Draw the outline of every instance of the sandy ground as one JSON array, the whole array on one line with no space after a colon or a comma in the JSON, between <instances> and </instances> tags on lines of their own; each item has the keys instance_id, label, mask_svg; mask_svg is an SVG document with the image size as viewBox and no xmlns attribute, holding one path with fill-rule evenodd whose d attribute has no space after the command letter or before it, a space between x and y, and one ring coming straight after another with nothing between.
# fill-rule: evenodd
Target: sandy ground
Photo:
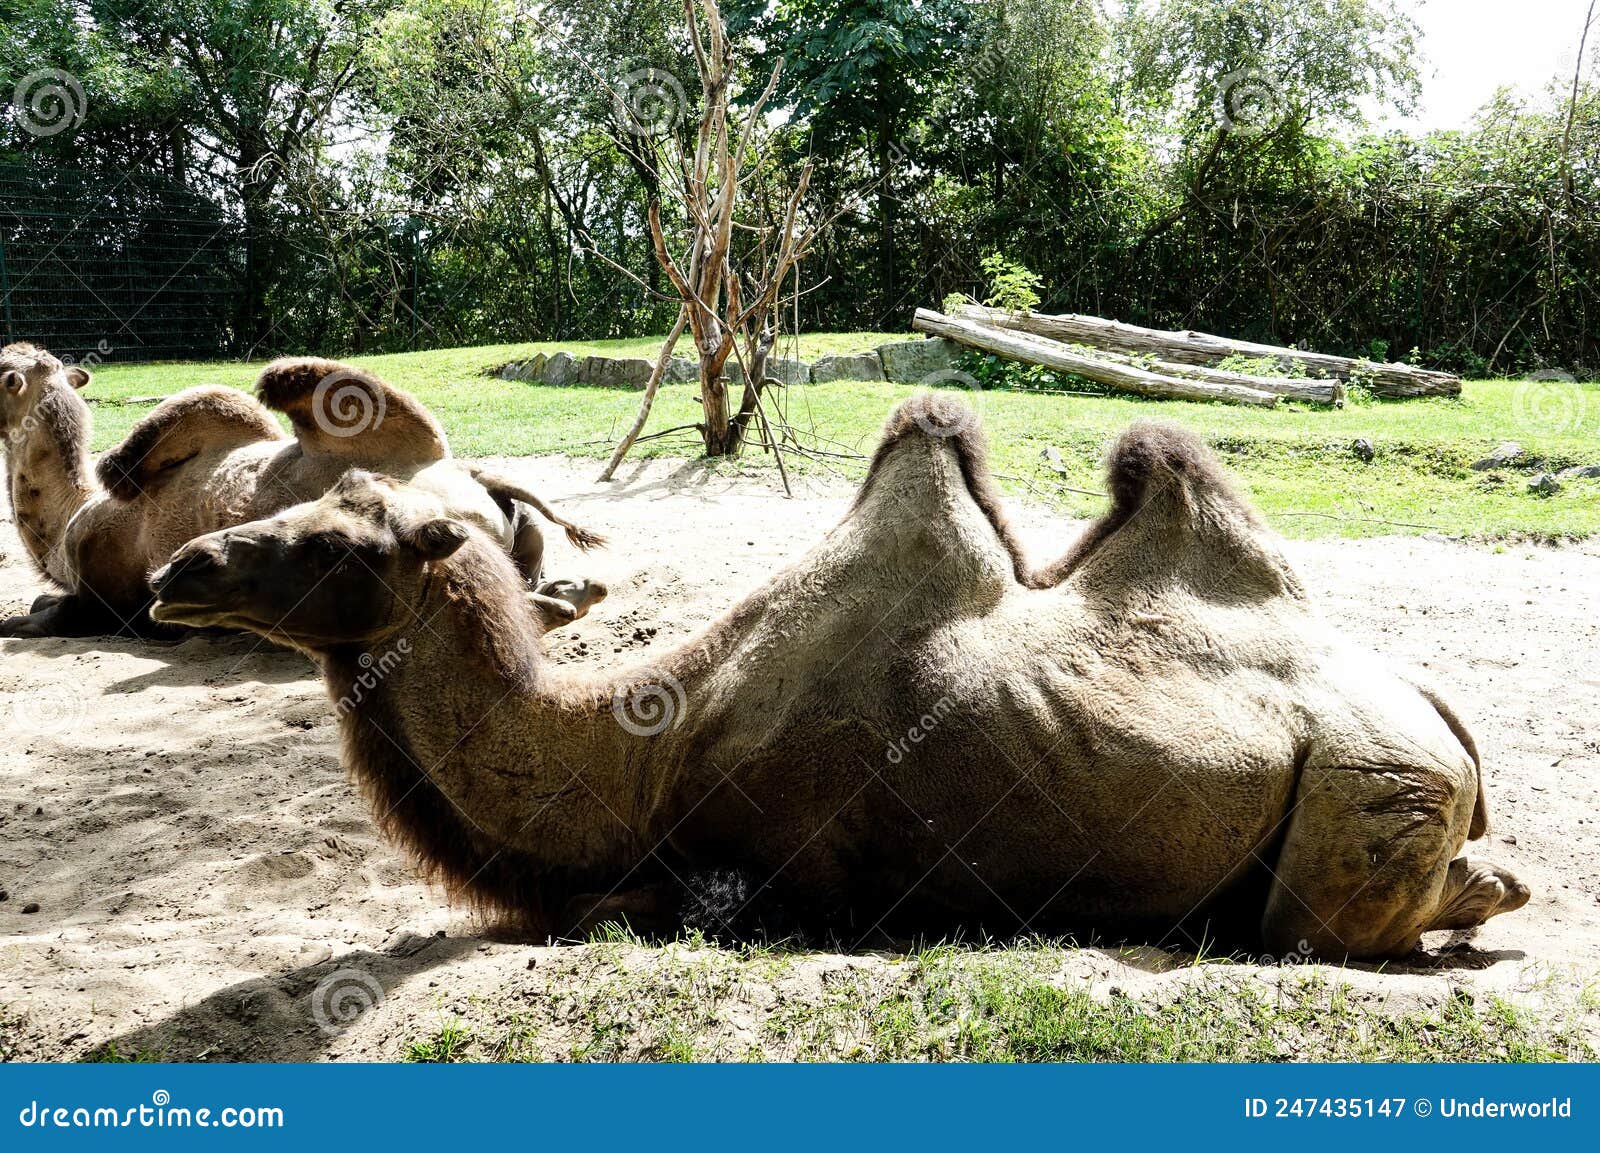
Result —
<instances>
[{"instance_id":1,"label":"sandy ground","mask_svg":"<svg viewBox=\"0 0 1600 1153\"><path fill-rule=\"evenodd\" d=\"M543 948L486 935L416 879L403 857L378 837L337 761L331 710L307 660L240 636L160 646L123 640L0 642L0 1056L71 1060L112 1042L121 1054L154 1053L173 1059L396 1058L405 1042L468 1004L494 1018L528 1001L582 998L594 947ZM1401 991L1430 1003L1462 984L1514 995L1587 987L1600 967L1600 660L1600 547L1483 546L1420 538L1290 543L1289 551L1333 620L1394 659L1422 666L1459 701L1485 752L1495 830L1481 851L1515 870L1536 892L1525 911L1492 922L1469 943L1429 939L1434 964L1349 975L1375 998ZM664 461L628 468L620 485L593 484L594 462L550 458L506 462L545 495L613 537L612 549L582 560L562 541L550 546L553 575L601 576L614 594L585 621L547 642L556 660L602 662L683 636L821 537L843 511L849 490L812 483L793 501L758 480L714 478L694 466ZM1192 971L1164 953L1085 950L1057 978L1159 987ZM9 523L0 526L0 612L20 612L39 590ZM1026 506L1015 518L1037 555L1063 550L1077 525ZM817 955L784 980L818 984L890 959ZM740 1010L757 1018L773 993L756 989ZM377 1005L344 1030L324 1026L369 1004Z\"/></svg>"}]
</instances>

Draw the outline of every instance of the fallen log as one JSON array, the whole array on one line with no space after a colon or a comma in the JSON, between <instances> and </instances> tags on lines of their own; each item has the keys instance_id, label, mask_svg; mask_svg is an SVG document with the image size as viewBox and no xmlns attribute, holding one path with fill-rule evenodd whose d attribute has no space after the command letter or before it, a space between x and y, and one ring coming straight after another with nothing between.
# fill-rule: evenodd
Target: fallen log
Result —
<instances>
[{"instance_id":1,"label":"fallen log","mask_svg":"<svg viewBox=\"0 0 1600 1153\"><path fill-rule=\"evenodd\" d=\"M1206 367L1229 356L1273 359L1283 370L1296 373L1314 373L1349 383L1353 380L1383 397L1452 396L1461 394L1461 379L1452 374L1400 364L1377 362L1230 339L1200 332L1155 330L1090 316L1017 313L970 304L961 309L959 317L1061 341L1127 353L1150 354L1167 361Z\"/></svg>"},{"instance_id":2,"label":"fallen log","mask_svg":"<svg viewBox=\"0 0 1600 1153\"><path fill-rule=\"evenodd\" d=\"M918 309L912 326L916 331L945 337L965 345L1022 363L1038 365L1055 371L1074 374L1115 389L1144 396L1203 401L1217 401L1271 408L1279 399L1277 394L1260 389L1231 384L1216 384L1190 379L1165 376L1137 367L1079 354L1058 341L1023 332L1006 331L965 319L951 317L925 309Z\"/></svg>"},{"instance_id":3,"label":"fallen log","mask_svg":"<svg viewBox=\"0 0 1600 1153\"><path fill-rule=\"evenodd\" d=\"M1159 375L1192 379L1218 384L1239 385L1274 393L1287 399L1309 403L1342 406L1347 396L1343 380L1259 376L1234 371L1136 356L1135 354L1095 348L1092 353L1095 357L1144 368Z\"/></svg>"}]
</instances>

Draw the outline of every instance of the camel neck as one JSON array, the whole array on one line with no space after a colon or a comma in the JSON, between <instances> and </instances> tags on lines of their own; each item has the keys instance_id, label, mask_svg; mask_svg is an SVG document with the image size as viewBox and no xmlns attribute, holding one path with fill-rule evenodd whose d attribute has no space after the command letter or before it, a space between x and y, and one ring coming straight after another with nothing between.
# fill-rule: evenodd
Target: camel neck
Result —
<instances>
[{"instance_id":1,"label":"camel neck","mask_svg":"<svg viewBox=\"0 0 1600 1153\"><path fill-rule=\"evenodd\" d=\"M40 399L21 427L11 431L4 440L7 465L8 491L20 536L36 564L47 570L50 553L60 543L69 520L97 490L90 467L88 447L90 420L87 406L75 392L56 387Z\"/></svg>"},{"instance_id":2,"label":"camel neck","mask_svg":"<svg viewBox=\"0 0 1600 1153\"><path fill-rule=\"evenodd\" d=\"M577 892L608 890L632 869L661 835L659 805L674 788L673 742L642 737L619 724L609 690L599 681L566 677L543 664L519 585L512 583L499 619L489 619L471 589L442 591L405 627L368 649L324 653L324 669L342 726L346 762L360 778L386 831L408 844L424 866L456 896L490 908L558 912L561 901Z\"/></svg>"}]
</instances>

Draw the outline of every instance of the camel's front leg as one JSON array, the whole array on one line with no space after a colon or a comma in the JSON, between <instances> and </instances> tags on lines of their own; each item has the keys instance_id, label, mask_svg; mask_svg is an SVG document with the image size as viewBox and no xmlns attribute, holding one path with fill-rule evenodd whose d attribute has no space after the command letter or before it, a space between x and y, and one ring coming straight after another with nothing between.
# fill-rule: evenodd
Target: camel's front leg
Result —
<instances>
[{"instance_id":1,"label":"camel's front leg","mask_svg":"<svg viewBox=\"0 0 1600 1153\"><path fill-rule=\"evenodd\" d=\"M71 638L115 634L123 630L109 611L74 594L43 594L34 601L28 614L15 616L0 622L0 637L36 638L55 637Z\"/></svg>"}]
</instances>

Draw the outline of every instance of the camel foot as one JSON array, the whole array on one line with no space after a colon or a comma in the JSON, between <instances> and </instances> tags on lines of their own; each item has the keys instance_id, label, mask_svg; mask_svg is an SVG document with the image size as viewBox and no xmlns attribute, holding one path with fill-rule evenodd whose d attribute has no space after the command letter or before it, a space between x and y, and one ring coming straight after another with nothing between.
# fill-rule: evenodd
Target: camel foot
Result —
<instances>
[{"instance_id":1,"label":"camel foot","mask_svg":"<svg viewBox=\"0 0 1600 1153\"><path fill-rule=\"evenodd\" d=\"M601 602L608 594L608 587L600 581L572 581L558 580L543 582L529 596L533 608L542 618L547 631L570 624L586 615L593 606Z\"/></svg>"},{"instance_id":2,"label":"camel foot","mask_svg":"<svg viewBox=\"0 0 1600 1153\"><path fill-rule=\"evenodd\" d=\"M1522 908L1531 897L1531 890L1508 871L1485 861L1471 858L1457 858L1449 866L1443 899L1427 931L1471 929L1481 925L1494 916Z\"/></svg>"},{"instance_id":3,"label":"camel foot","mask_svg":"<svg viewBox=\"0 0 1600 1153\"><path fill-rule=\"evenodd\" d=\"M60 637L71 638L115 634L118 630L117 624L107 612L72 594L45 594L36 599L29 614L12 617L0 622L0 637L33 638Z\"/></svg>"}]
</instances>

